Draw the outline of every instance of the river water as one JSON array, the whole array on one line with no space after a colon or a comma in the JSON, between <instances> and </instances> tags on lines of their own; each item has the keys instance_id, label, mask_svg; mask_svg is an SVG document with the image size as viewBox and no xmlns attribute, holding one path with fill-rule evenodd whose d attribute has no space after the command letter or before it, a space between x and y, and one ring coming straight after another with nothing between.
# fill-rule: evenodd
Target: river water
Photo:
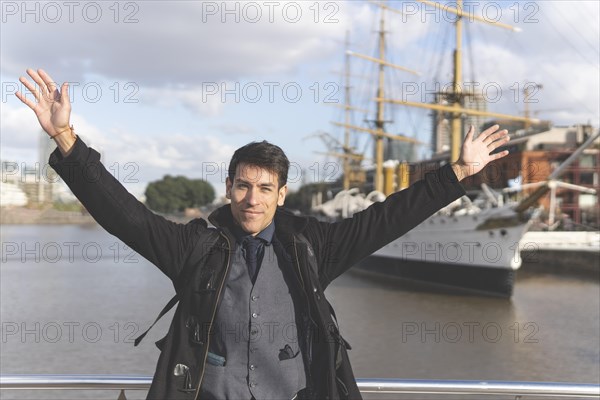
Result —
<instances>
[{"instance_id":1,"label":"river water","mask_svg":"<svg viewBox=\"0 0 600 400\"><path fill-rule=\"evenodd\" d=\"M350 354L355 375L360 378L507 380L599 383L600 377L600 286L596 279L519 271L512 299L502 299L435 291L418 284L351 271L335 281L327 290L328 297L336 310L342 333L353 347ZM0 317L2 328L0 370L2 374L98 374L153 375L158 353L153 343L165 334L172 314L168 314L149 334L139 347L133 348L133 339L147 328L174 292L169 280L155 267L98 226L50 225L2 225L1 229L2 263L0 270ZM115 392L71 392L5 391L0 394L1 399L116 398ZM128 398L144 398L145 392L129 392Z\"/></svg>"}]
</instances>

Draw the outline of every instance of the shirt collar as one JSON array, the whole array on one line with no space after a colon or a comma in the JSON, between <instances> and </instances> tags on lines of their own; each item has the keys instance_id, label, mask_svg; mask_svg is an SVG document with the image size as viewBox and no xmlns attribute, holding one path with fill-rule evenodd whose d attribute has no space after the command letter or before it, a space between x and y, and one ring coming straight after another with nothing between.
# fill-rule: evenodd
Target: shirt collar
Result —
<instances>
[{"instance_id":1,"label":"shirt collar","mask_svg":"<svg viewBox=\"0 0 600 400\"><path fill-rule=\"evenodd\" d=\"M264 244L270 245L272 241L274 235L275 229L275 224L273 220L269 225L255 236L255 237L260 239L266 243ZM234 225L233 232L237 240L241 243L245 237L249 236L249 234L241 229L238 225Z\"/></svg>"}]
</instances>

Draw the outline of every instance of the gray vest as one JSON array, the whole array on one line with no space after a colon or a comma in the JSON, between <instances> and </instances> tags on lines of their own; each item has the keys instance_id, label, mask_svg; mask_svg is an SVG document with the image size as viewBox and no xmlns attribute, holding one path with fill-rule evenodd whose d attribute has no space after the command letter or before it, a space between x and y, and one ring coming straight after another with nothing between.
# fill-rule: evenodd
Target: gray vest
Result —
<instances>
[{"instance_id":1,"label":"gray vest","mask_svg":"<svg viewBox=\"0 0 600 400\"><path fill-rule=\"evenodd\" d=\"M291 399L300 390L306 387L306 379L302 354L300 350L298 332L292 298L279 265L272 245L266 245L264 249L264 256L254 285L252 285L241 249L236 249L220 306L216 316L200 396L201 400L220 399L240 399L274 400Z\"/></svg>"}]
</instances>

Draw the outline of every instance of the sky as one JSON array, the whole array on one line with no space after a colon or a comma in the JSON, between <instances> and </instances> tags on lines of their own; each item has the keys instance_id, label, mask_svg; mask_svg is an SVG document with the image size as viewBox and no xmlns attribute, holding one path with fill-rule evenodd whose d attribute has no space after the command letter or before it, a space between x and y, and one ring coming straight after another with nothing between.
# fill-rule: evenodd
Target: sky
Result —
<instances>
[{"instance_id":1,"label":"sky","mask_svg":"<svg viewBox=\"0 0 600 400\"><path fill-rule=\"evenodd\" d=\"M27 68L44 68L56 82L70 81L73 126L84 142L101 153L104 165L138 198L148 183L169 174L205 179L212 183L220 196L224 193L226 167L234 150L250 141L267 140L282 147L292 163L288 182L292 191L304 182L335 179L341 168L336 159L320 153L329 151L317 134L325 132L342 142L344 132L330 123L343 120L343 111L333 105L344 103L345 32L349 32L350 50L376 57L380 8L372 2L354 1L147 1L1 2L0 77L2 82L0 158L24 169L38 161L38 143L42 134L33 112L16 98L15 91L27 91L18 81ZM522 115L526 100L535 117L551 120L556 126L590 122L596 129L600 124L600 3L596 1L464 1L463 9L488 21L509 24L520 29L520 33L482 23L467 20L463 39L464 78L489 100L488 111ZM432 82L451 83L455 15L414 1L389 1L388 6L404 13L385 11L388 61L420 72L420 76L392 69L386 71L386 93L391 98L428 102L437 86ZM370 115L353 115L353 122L364 127L373 115L376 65L351 57L351 104L370 110ZM406 135L426 143L430 141L431 120L426 110L386 106L387 131ZM356 133L351 142L359 151L372 152L372 139L365 133ZM419 147L417 156L428 156L427 145ZM526 85L533 89L527 100L522 91Z\"/></svg>"}]
</instances>

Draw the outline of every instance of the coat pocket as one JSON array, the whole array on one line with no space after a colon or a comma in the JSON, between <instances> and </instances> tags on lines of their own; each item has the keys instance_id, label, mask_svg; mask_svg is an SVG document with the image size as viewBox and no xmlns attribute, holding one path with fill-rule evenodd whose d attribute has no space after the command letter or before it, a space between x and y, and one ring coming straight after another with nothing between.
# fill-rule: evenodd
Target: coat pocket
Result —
<instances>
[{"instance_id":1,"label":"coat pocket","mask_svg":"<svg viewBox=\"0 0 600 400\"><path fill-rule=\"evenodd\" d=\"M226 363L226 359L223 357L208 351L207 356L207 363L211 365L220 367L224 367Z\"/></svg>"}]
</instances>

